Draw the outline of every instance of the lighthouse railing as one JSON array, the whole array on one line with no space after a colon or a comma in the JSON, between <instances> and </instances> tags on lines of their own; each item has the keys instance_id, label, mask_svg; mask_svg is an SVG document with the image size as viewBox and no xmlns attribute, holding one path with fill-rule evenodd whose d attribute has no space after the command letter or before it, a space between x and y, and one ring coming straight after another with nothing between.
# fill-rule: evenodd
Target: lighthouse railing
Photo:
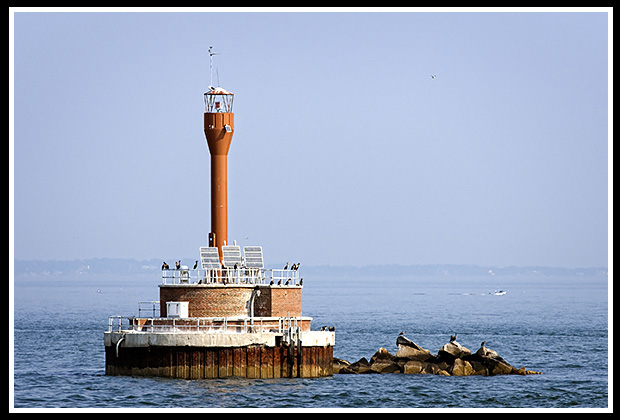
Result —
<instances>
[{"instance_id":1,"label":"lighthouse railing","mask_svg":"<svg viewBox=\"0 0 620 420\"><path fill-rule=\"evenodd\" d=\"M283 334L291 328L301 328L303 321L310 319L306 317L249 317L237 318L215 317L185 318L163 318L153 317L145 318L135 317L109 316L108 321L108 332L125 332L130 331L138 333L142 332L155 333L225 333L229 334L242 333L270 333Z\"/></svg>"},{"instance_id":2,"label":"lighthouse railing","mask_svg":"<svg viewBox=\"0 0 620 420\"><path fill-rule=\"evenodd\" d=\"M174 269L162 270L162 284L167 285L200 284L265 284L288 285L299 285L299 271L288 269L265 269L241 267L242 268L202 269Z\"/></svg>"}]
</instances>

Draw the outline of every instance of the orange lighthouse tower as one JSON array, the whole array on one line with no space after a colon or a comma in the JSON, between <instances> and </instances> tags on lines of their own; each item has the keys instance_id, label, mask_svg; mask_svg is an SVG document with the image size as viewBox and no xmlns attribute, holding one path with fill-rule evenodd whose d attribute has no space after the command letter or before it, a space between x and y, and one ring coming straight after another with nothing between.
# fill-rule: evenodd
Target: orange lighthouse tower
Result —
<instances>
[{"instance_id":1,"label":"orange lighthouse tower","mask_svg":"<svg viewBox=\"0 0 620 420\"><path fill-rule=\"evenodd\" d=\"M234 115L232 108L234 94L220 87L215 88L211 87L204 95L205 106L204 121L204 130L211 156L211 231L209 235L209 246L218 248L219 256L222 261L222 246L226 245L228 240L227 158L234 131Z\"/></svg>"}]
</instances>

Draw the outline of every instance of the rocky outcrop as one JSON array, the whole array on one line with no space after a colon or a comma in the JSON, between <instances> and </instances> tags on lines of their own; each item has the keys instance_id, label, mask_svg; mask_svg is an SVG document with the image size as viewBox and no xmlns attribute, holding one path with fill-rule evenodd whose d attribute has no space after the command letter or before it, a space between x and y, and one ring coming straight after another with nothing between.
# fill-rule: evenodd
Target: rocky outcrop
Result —
<instances>
[{"instance_id":1,"label":"rocky outcrop","mask_svg":"<svg viewBox=\"0 0 620 420\"><path fill-rule=\"evenodd\" d=\"M401 335L396 340L398 350L394 356L386 348L380 348L369 360L362 358L354 363L350 363L342 359L333 358L333 374L350 374L394 373L413 374L428 374L452 376L464 376L479 375L483 376L540 374L541 372L527 370L523 367L518 369L509 364L493 350L486 348L484 341L477 351L473 353L454 339L442 346L439 350L437 355L432 354L409 339Z\"/></svg>"}]
</instances>

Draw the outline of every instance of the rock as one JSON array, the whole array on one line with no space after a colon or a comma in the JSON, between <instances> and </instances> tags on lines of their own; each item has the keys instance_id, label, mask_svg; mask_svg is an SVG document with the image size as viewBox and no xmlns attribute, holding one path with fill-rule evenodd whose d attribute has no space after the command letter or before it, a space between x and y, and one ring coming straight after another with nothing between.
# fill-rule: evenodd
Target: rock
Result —
<instances>
[{"instance_id":1,"label":"rock","mask_svg":"<svg viewBox=\"0 0 620 420\"><path fill-rule=\"evenodd\" d=\"M473 375L489 376L489 373L487 368L482 362L474 360L469 360L471 361L468 361L474 370Z\"/></svg>"},{"instance_id":2,"label":"rock","mask_svg":"<svg viewBox=\"0 0 620 420\"><path fill-rule=\"evenodd\" d=\"M512 366L508 364L501 361L495 360L497 359L491 359L495 362L492 367L489 367L489 374L492 375L505 375L509 374L516 373L516 369Z\"/></svg>"},{"instance_id":3,"label":"rock","mask_svg":"<svg viewBox=\"0 0 620 420\"><path fill-rule=\"evenodd\" d=\"M435 364L439 369L448 371L451 367L452 365L444 361L436 361Z\"/></svg>"},{"instance_id":4,"label":"rock","mask_svg":"<svg viewBox=\"0 0 620 420\"><path fill-rule=\"evenodd\" d=\"M400 346L394 357L401 358L407 358L405 359L424 361L428 359L431 355L429 350L419 350L409 347Z\"/></svg>"},{"instance_id":5,"label":"rock","mask_svg":"<svg viewBox=\"0 0 620 420\"><path fill-rule=\"evenodd\" d=\"M370 369L378 373L401 373L401 368L395 361L383 359L375 362L376 363L371 364Z\"/></svg>"},{"instance_id":6,"label":"rock","mask_svg":"<svg viewBox=\"0 0 620 420\"><path fill-rule=\"evenodd\" d=\"M412 360L405 363L402 372L406 374L437 374L441 371L446 372L434 363L418 361L419 360Z\"/></svg>"},{"instance_id":7,"label":"rock","mask_svg":"<svg viewBox=\"0 0 620 420\"><path fill-rule=\"evenodd\" d=\"M361 359L353 363L349 366L343 369L343 373L353 373L358 374L373 373L377 373L371 369L370 364L366 358L362 357Z\"/></svg>"},{"instance_id":8,"label":"rock","mask_svg":"<svg viewBox=\"0 0 620 420\"><path fill-rule=\"evenodd\" d=\"M397 337L396 344L399 346L406 346L414 348L414 349L423 350L423 349L411 340L404 336L405 335L400 335Z\"/></svg>"},{"instance_id":9,"label":"rock","mask_svg":"<svg viewBox=\"0 0 620 420\"><path fill-rule=\"evenodd\" d=\"M380 373L390 373L401 372L401 366L397 362L392 354L388 350L384 348L380 348L370 359L370 368L374 371Z\"/></svg>"},{"instance_id":10,"label":"rock","mask_svg":"<svg viewBox=\"0 0 620 420\"><path fill-rule=\"evenodd\" d=\"M340 359L333 357L333 372L334 374L341 373L341 369L342 370L346 367L350 366L350 364L347 360Z\"/></svg>"},{"instance_id":11,"label":"rock","mask_svg":"<svg viewBox=\"0 0 620 420\"><path fill-rule=\"evenodd\" d=\"M374 370L369 366L363 367L365 366L360 366L362 367L358 367L355 371L355 373L359 374L363 374L378 373L378 372Z\"/></svg>"},{"instance_id":12,"label":"rock","mask_svg":"<svg viewBox=\"0 0 620 420\"><path fill-rule=\"evenodd\" d=\"M405 363L403 367L403 371L401 371L405 374L418 374L422 372L423 368L423 362L417 361L418 360L413 360Z\"/></svg>"},{"instance_id":13,"label":"rock","mask_svg":"<svg viewBox=\"0 0 620 420\"><path fill-rule=\"evenodd\" d=\"M431 362L422 362L422 371L419 373L426 374L432 374L439 375L437 374L445 375L449 376L449 373L439 365Z\"/></svg>"},{"instance_id":14,"label":"rock","mask_svg":"<svg viewBox=\"0 0 620 420\"><path fill-rule=\"evenodd\" d=\"M362 357L362 358L355 362L350 365L351 367L368 366L371 364L368 361L365 357Z\"/></svg>"},{"instance_id":15,"label":"rock","mask_svg":"<svg viewBox=\"0 0 620 420\"><path fill-rule=\"evenodd\" d=\"M498 357L498 353L495 351L487 348L483 345L481 345L481 347L477 350L475 354L482 357Z\"/></svg>"},{"instance_id":16,"label":"rock","mask_svg":"<svg viewBox=\"0 0 620 420\"><path fill-rule=\"evenodd\" d=\"M456 359L471 355L471 351L457 342L458 341L451 341L440 348L438 356L445 359Z\"/></svg>"},{"instance_id":17,"label":"rock","mask_svg":"<svg viewBox=\"0 0 620 420\"><path fill-rule=\"evenodd\" d=\"M376 361L381 360L393 360L394 356L390 354L388 350L382 347L371 357L370 362L371 365L375 363Z\"/></svg>"},{"instance_id":18,"label":"rock","mask_svg":"<svg viewBox=\"0 0 620 420\"><path fill-rule=\"evenodd\" d=\"M398 336L396 342L398 349L394 357L401 358L407 358L407 359L423 361L427 359L430 355L430 351L422 348L412 341L407 338L403 336Z\"/></svg>"},{"instance_id":19,"label":"rock","mask_svg":"<svg viewBox=\"0 0 620 420\"><path fill-rule=\"evenodd\" d=\"M448 372L453 376L465 376L474 375L475 371L470 363L459 358L457 358Z\"/></svg>"},{"instance_id":20,"label":"rock","mask_svg":"<svg viewBox=\"0 0 620 420\"><path fill-rule=\"evenodd\" d=\"M435 374L440 370L441 370L438 366L433 363L425 362L423 362L422 367L422 371L419 373L426 374Z\"/></svg>"}]
</instances>

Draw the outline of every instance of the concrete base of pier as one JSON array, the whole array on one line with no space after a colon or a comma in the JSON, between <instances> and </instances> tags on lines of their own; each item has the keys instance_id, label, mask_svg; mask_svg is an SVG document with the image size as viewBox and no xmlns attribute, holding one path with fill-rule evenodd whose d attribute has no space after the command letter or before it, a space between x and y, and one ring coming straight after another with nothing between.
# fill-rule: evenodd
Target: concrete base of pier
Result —
<instances>
[{"instance_id":1,"label":"concrete base of pier","mask_svg":"<svg viewBox=\"0 0 620 420\"><path fill-rule=\"evenodd\" d=\"M237 377L256 378L287 378L302 377L306 378L330 376L333 374L333 356L334 332L307 331L300 334L299 341L287 343L281 334L267 333L150 333L126 331L104 333L106 361L105 375L151 376L190 379Z\"/></svg>"}]
</instances>

